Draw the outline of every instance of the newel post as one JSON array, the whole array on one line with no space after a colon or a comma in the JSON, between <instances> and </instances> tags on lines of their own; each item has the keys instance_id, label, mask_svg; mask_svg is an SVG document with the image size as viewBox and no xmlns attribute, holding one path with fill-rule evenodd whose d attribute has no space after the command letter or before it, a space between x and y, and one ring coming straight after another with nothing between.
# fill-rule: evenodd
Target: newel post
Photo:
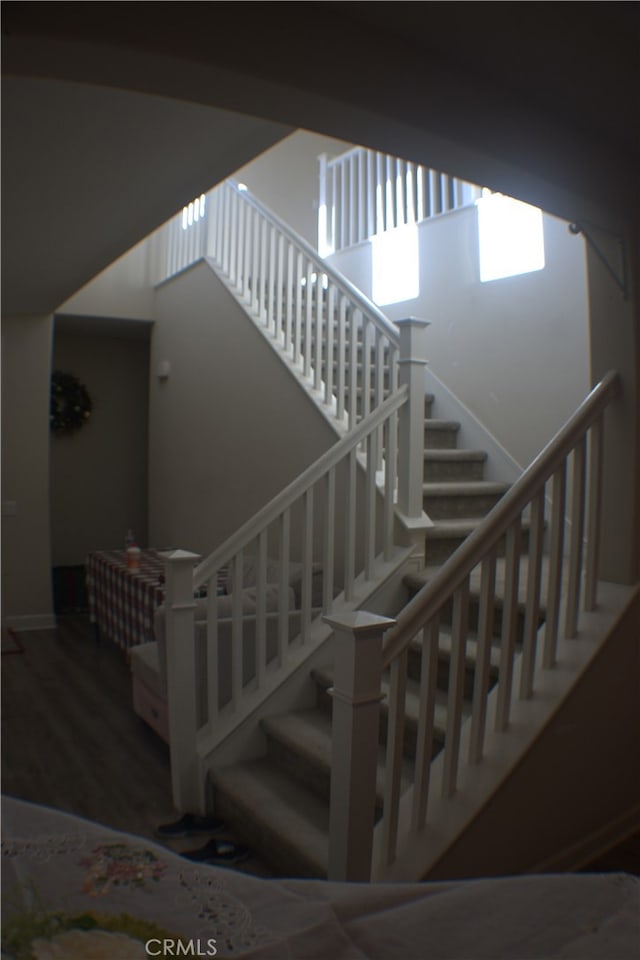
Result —
<instances>
[{"instance_id":1,"label":"newel post","mask_svg":"<svg viewBox=\"0 0 640 960\"><path fill-rule=\"evenodd\" d=\"M382 637L385 630L394 624L395 620L362 611L355 611L338 616L322 618L335 630L335 676L333 690L332 751L328 879L333 880L370 881L376 794L376 772L378 759L380 692L382 665Z\"/></svg>"},{"instance_id":2,"label":"newel post","mask_svg":"<svg viewBox=\"0 0 640 960\"><path fill-rule=\"evenodd\" d=\"M430 323L426 320L411 317L395 321L399 329L399 386L408 385L408 402L399 410L398 456L398 515L405 529L408 542L414 546L415 566L424 567L425 545L424 530L431 524L423 511L425 390L424 371L427 363L426 354L426 330Z\"/></svg>"},{"instance_id":3,"label":"newel post","mask_svg":"<svg viewBox=\"0 0 640 960\"><path fill-rule=\"evenodd\" d=\"M187 551L177 550L161 554L165 561L165 611L166 667L170 741L170 755L173 801L178 811L204 814L205 792L197 761L196 740L197 728L196 705L194 612L196 608L193 586L193 569L200 556Z\"/></svg>"}]
</instances>

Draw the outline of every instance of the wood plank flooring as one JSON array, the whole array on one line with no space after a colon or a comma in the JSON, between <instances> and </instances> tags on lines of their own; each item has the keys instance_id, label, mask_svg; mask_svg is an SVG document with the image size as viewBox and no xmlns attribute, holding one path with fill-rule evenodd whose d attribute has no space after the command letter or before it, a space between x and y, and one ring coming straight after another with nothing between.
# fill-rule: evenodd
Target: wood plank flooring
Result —
<instances>
[{"instance_id":1,"label":"wood plank flooring","mask_svg":"<svg viewBox=\"0 0 640 960\"><path fill-rule=\"evenodd\" d=\"M178 818L171 800L169 748L134 714L131 703L131 677L124 653L110 642L98 640L85 614L59 616L57 629L20 632L19 637L24 652L2 655L2 792L88 818L110 827L155 840L155 827ZM273 868L253 856L236 868L261 876L274 876ZM196 848L205 842L207 837L166 842L175 852ZM227 833L220 837L234 839Z\"/></svg>"}]
</instances>

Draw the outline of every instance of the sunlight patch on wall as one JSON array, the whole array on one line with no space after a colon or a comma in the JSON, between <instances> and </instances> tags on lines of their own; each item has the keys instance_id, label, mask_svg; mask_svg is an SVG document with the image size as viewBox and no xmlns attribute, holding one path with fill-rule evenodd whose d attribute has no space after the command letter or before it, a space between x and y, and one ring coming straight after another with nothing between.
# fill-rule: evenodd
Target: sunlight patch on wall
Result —
<instances>
[{"instance_id":1,"label":"sunlight patch on wall","mask_svg":"<svg viewBox=\"0 0 640 960\"><path fill-rule=\"evenodd\" d=\"M371 239L372 261L372 298L375 303L382 306L414 299L419 296L419 261L418 230L416 224L408 224L376 235Z\"/></svg>"},{"instance_id":2,"label":"sunlight patch on wall","mask_svg":"<svg viewBox=\"0 0 640 960\"><path fill-rule=\"evenodd\" d=\"M541 270L545 265L545 258L542 213L540 209L501 194L495 194L483 192L483 196L476 201L478 218L480 279L484 282Z\"/></svg>"}]
</instances>

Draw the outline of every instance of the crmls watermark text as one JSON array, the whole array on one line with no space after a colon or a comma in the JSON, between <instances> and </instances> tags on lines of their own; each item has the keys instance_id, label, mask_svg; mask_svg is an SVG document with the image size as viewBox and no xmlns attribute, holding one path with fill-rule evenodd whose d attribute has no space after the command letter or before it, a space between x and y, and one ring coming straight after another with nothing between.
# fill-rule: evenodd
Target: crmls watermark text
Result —
<instances>
[{"instance_id":1,"label":"crmls watermark text","mask_svg":"<svg viewBox=\"0 0 640 960\"><path fill-rule=\"evenodd\" d=\"M164 938L166 939L150 939L145 944L145 949L149 957L215 957L217 954L216 939L201 940L200 938L186 941Z\"/></svg>"}]
</instances>

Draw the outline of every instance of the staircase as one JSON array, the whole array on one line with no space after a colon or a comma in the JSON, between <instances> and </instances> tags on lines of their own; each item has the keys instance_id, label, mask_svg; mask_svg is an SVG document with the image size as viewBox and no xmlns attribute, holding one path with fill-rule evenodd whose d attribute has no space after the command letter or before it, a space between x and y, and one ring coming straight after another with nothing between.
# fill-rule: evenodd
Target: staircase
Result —
<instances>
[{"instance_id":1,"label":"staircase","mask_svg":"<svg viewBox=\"0 0 640 960\"><path fill-rule=\"evenodd\" d=\"M174 801L179 810L212 807L247 843L285 874L336 879L421 880L499 788L598 647L574 640L596 608L604 411L617 392L617 373L607 374L543 451L511 486L485 478L486 452L458 447L459 423L432 417L433 397L425 396L421 321L393 323L262 205L229 182L213 193L211 220L189 244L176 228L168 248L175 271L204 256L314 401L341 439L204 561L178 550L167 561L167 671ZM216 587L221 568L234 569L228 695L219 700L221 640ZM247 649L243 632L242 596L244 562L251 555L256 569L255 642ZM203 654L193 614L194 588L209 587ZM267 587L278 583L276 647L266 633ZM287 590L293 560L303 569L301 606L293 607ZM311 571L323 570L323 616L315 616ZM292 614L299 618L301 632L292 640L286 627ZM571 670L553 671L560 654L573 665ZM206 703L206 724L198 718L197 698ZM516 714L527 721L513 730L510 719ZM333 635L341 640L332 663Z\"/></svg>"},{"instance_id":2,"label":"staircase","mask_svg":"<svg viewBox=\"0 0 640 960\"><path fill-rule=\"evenodd\" d=\"M266 743L265 756L242 764L214 768L209 772L215 810L254 851L285 875L327 878L332 734L332 667L328 664L310 671L316 690L316 707L265 718L260 724ZM433 395L425 395L424 509L435 522L426 532L426 553L430 566L420 574L407 574L404 579L407 600L411 598L498 501L509 485L484 480L485 452L456 447L459 423L432 418ZM447 724L447 705L452 644L451 632L452 604L448 605L440 631L432 757L436 757L444 747ZM421 674L421 644L416 640L410 645L405 713L403 754L407 770L405 786L410 782L409 772L415 762ZM468 640L465 669L463 718L470 716L477 649L472 633ZM382 811L384 786L384 750L387 738L388 714L384 701L380 714L380 761L377 780L377 817ZM499 608L494 619L494 646L491 652L490 674L492 687L498 676L501 618ZM470 614L471 630L477 621L480 598L479 581L471 593ZM521 640L525 612L521 606L518 613L518 644ZM389 681L388 671L381 688L388 695Z\"/></svg>"}]
</instances>

